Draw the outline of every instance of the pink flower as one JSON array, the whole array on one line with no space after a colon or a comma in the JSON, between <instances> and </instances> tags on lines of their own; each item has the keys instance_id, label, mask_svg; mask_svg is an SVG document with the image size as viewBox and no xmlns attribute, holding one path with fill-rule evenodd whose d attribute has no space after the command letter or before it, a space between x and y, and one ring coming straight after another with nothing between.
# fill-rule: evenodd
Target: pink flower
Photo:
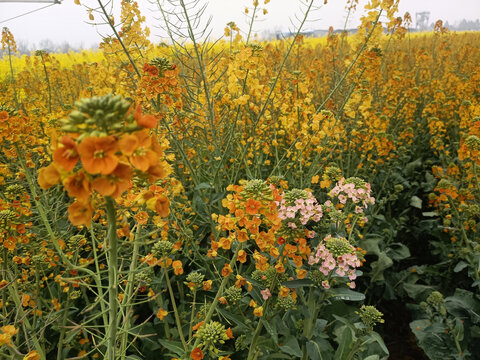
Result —
<instances>
[{"instance_id":1,"label":"pink flower","mask_svg":"<svg viewBox=\"0 0 480 360\"><path fill-rule=\"evenodd\" d=\"M264 289L266 290L262 290L260 291L262 296L263 300L265 300L265 301L272 296L270 291L269 288Z\"/></svg>"}]
</instances>

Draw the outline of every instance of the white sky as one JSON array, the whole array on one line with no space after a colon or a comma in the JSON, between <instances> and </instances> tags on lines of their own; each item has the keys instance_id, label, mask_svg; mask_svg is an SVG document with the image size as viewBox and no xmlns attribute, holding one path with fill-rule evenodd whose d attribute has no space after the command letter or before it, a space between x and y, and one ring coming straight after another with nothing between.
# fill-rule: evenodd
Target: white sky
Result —
<instances>
[{"instance_id":1,"label":"white sky","mask_svg":"<svg viewBox=\"0 0 480 360\"><path fill-rule=\"evenodd\" d=\"M17 41L21 40L36 44L44 39L49 39L56 43L67 42L74 46L82 45L86 47L97 44L101 41L101 35L110 35L110 31L104 26L93 26L88 24L88 13L84 6L74 5L74 0L63 0L61 4L55 5L22 17L4 22L6 20L19 15L45 6L47 4L35 3L13 3L8 0L0 0L0 27L7 26L13 33ZM403 16L407 10L415 20L415 12L430 11L430 23L440 19L453 24L463 19L474 20L480 17L480 0L400 0L399 16ZM260 14L253 30L259 33L267 30L274 31L287 31L292 28L291 21L294 14L300 14L300 5L305 4L305 0L272 0L266 6L269 13L265 16ZM252 5L252 0L210 0L206 14L213 15L212 27L214 36L222 35L226 22L235 21L243 32L248 30L244 13L244 7ZM327 5L323 5L323 0L314 0L322 5L320 9L314 12L311 17L312 21L307 24L306 30L328 29L329 25L335 28L343 28L345 20L345 0L329 0ZM165 36L165 33L154 27L159 22L153 18L159 14L152 11L155 7L146 0L137 0L151 30L153 41L155 36ZM348 27L356 27L366 0L360 0L359 6ZM118 20L118 10L121 0L113 0L115 16ZM97 0L80 0L82 4L93 6L97 4ZM259 0L262 5L264 0Z\"/></svg>"}]
</instances>

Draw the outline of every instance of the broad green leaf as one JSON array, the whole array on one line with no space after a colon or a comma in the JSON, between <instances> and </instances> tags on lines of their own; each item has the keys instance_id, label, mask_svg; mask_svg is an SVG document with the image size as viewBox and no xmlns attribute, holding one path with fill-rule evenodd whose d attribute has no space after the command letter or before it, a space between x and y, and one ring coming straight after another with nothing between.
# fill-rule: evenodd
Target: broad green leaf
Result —
<instances>
[{"instance_id":1,"label":"broad green leaf","mask_svg":"<svg viewBox=\"0 0 480 360\"><path fill-rule=\"evenodd\" d=\"M453 270L455 272L459 272L461 271L469 265L467 263L463 261L459 261Z\"/></svg>"},{"instance_id":2,"label":"broad green leaf","mask_svg":"<svg viewBox=\"0 0 480 360\"><path fill-rule=\"evenodd\" d=\"M313 360L328 360L332 359L333 349L329 342L327 340L319 338L314 341L312 340L307 342L306 345L308 359Z\"/></svg>"},{"instance_id":3,"label":"broad green leaf","mask_svg":"<svg viewBox=\"0 0 480 360\"><path fill-rule=\"evenodd\" d=\"M185 352L181 342L170 341L168 340L162 339L158 339L158 342L166 348L178 356L181 357L185 354Z\"/></svg>"},{"instance_id":4,"label":"broad green leaf","mask_svg":"<svg viewBox=\"0 0 480 360\"><path fill-rule=\"evenodd\" d=\"M392 243L386 251L386 254L391 258L398 261L402 260L407 258L411 256L409 248L403 244L399 243Z\"/></svg>"},{"instance_id":5,"label":"broad green leaf","mask_svg":"<svg viewBox=\"0 0 480 360\"><path fill-rule=\"evenodd\" d=\"M389 257L384 252L380 252L377 261L371 263L372 272L371 273L371 281L374 282L379 281L383 281L384 279L383 271L393 265L393 260Z\"/></svg>"},{"instance_id":6,"label":"broad green leaf","mask_svg":"<svg viewBox=\"0 0 480 360\"><path fill-rule=\"evenodd\" d=\"M371 355L369 356L362 360L378 360L380 359L379 355Z\"/></svg>"},{"instance_id":7,"label":"broad green leaf","mask_svg":"<svg viewBox=\"0 0 480 360\"><path fill-rule=\"evenodd\" d=\"M353 331L350 327L344 326L341 334L338 338L337 341L339 344L334 356L334 360L345 360L351 348L353 341Z\"/></svg>"},{"instance_id":8,"label":"broad green leaf","mask_svg":"<svg viewBox=\"0 0 480 360\"><path fill-rule=\"evenodd\" d=\"M280 347L282 351L290 355L301 357L303 356L303 353L299 346L298 341L295 336L290 336L283 339L282 340L282 344Z\"/></svg>"},{"instance_id":9,"label":"broad green leaf","mask_svg":"<svg viewBox=\"0 0 480 360\"><path fill-rule=\"evenodd\" d=\"M422 201L419 197L415 196L412 196L410 200L410 206L420 209L422 208Z\"/></svg>"},{"instance_id":10,"label":"broad green leaf","mask_svg":"<svg viewBox=\"0 0 480 360\"><path fill-rule=\"evenodd\" d=\"M431 292L435 289L431 286L417 284L405 283L404 282L403 287L404 289L410 297L414 299L418 299L420 295L421 296L425 297Z\"/></svg>"},{"instance_id":11,"label":"broad green leaf","mask_svg":"<svg viewBox=\"0 0 480 360\"><path fill-rule=\"evenodd\" d=\"M278 346L278 335L274 321L267 321L263 318L261 318L261 321L263 325L272 338L276 345L277 344Z\"/></svg>"}]
</instances>

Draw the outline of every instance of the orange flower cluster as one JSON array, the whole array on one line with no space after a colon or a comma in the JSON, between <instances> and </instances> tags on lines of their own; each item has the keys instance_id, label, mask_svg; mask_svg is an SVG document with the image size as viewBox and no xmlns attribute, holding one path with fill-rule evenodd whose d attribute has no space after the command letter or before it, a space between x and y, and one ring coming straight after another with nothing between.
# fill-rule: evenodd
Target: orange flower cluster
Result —
<instances>
[{"instance_id":1,"label":"orange flower cluster","mask_svg":"<svg viewBox=\"0 0 480 360\"><path fill-rule=\"evenodd\" d=\"M116 199L132 186L132 179L135 173L148 177L150 183L163 178L167 175L166 166L163 159L164 148L160 145L156 136L149 134L147 130L141 128L153 128L156 122L154 117L142 114L139 106L132 114L125 113L125 125L131 124L130 128L134 131L115 133L114 135L102 134L95 130L89 133L76 133L71 136L65 135L53 153L53 163L39 170L38 183L44 190L61 182L68 193L75 201L68 207L69 217L72 224L89 226L95 206L94 201L95 194ZM142 195L142 201L147 203L147 207L155 211L161 216L167 216L169 203L163 188L154 185ZM99 98L100 102L106 98Z\"/></svg>"}]
</instances>

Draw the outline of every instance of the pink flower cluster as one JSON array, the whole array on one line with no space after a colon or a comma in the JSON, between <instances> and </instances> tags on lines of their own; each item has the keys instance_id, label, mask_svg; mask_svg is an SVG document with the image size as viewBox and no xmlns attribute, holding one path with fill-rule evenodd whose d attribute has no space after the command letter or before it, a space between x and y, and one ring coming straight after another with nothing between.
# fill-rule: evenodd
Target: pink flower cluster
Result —
<instances>
[{"instance_id":1,"label":"pink flower cluster","mask_svg":"<svg viewBox=\"0 0 480 360\"><path fill-rule=\"evenodd\" d=\"M323 214L321 205L317 201L314 196L310 193L308 193L308 198L306 199L300 198L295 200L295 205L291 206L288 206L284 198L278 205L279 207L278 214L280 219L284 220L289 219L295 219L298 213L299 219L302 225L306 225L310 220L317 222L322 218ZM296 224L292 222L288 222L288 226L294 229L296 228Z\"/></svg>"},{"instance_id":2,"label":"pink flower cluster","mask_svg":"<svg viewBox=\"0 0 480 360\"><path fill-rule=\"evenodd\" d=\"M308 261L309 265L321 263L319 270L327 277L334 269L337 275L341 277L347 276L350 281L348 284L351 288L355 288L355 284L356 274L355 268L361 266L361 262L356 256L354 247L351 245L351 252L339 256L335 259L334 257L326 247L324 242L322 241L316 248L314 252L310 256ZM331 288L327 279L321 283L326 289ZM331 238L331 235L327 235L326 239Z\"/></svg>"},{"instance_id":3,"label":"pink flower cluster","mask_svg":"<svg viewBox=\"0 0 480 360\"><path fill-rule=\"evenodd\" d=\"M356 187L354 183L350 182L346 182L345 178L342 177L340 180L330 192L329 195L333 197L337 196L340 203L345 204L349 198L354 204L361 204L355 208L355 213L363 213L363 210L367 208L369 205L373 205L375 203L375 199L371 195L371 187L369 183L365 183L365 187Z\"/></svg>"}]
</instances>

